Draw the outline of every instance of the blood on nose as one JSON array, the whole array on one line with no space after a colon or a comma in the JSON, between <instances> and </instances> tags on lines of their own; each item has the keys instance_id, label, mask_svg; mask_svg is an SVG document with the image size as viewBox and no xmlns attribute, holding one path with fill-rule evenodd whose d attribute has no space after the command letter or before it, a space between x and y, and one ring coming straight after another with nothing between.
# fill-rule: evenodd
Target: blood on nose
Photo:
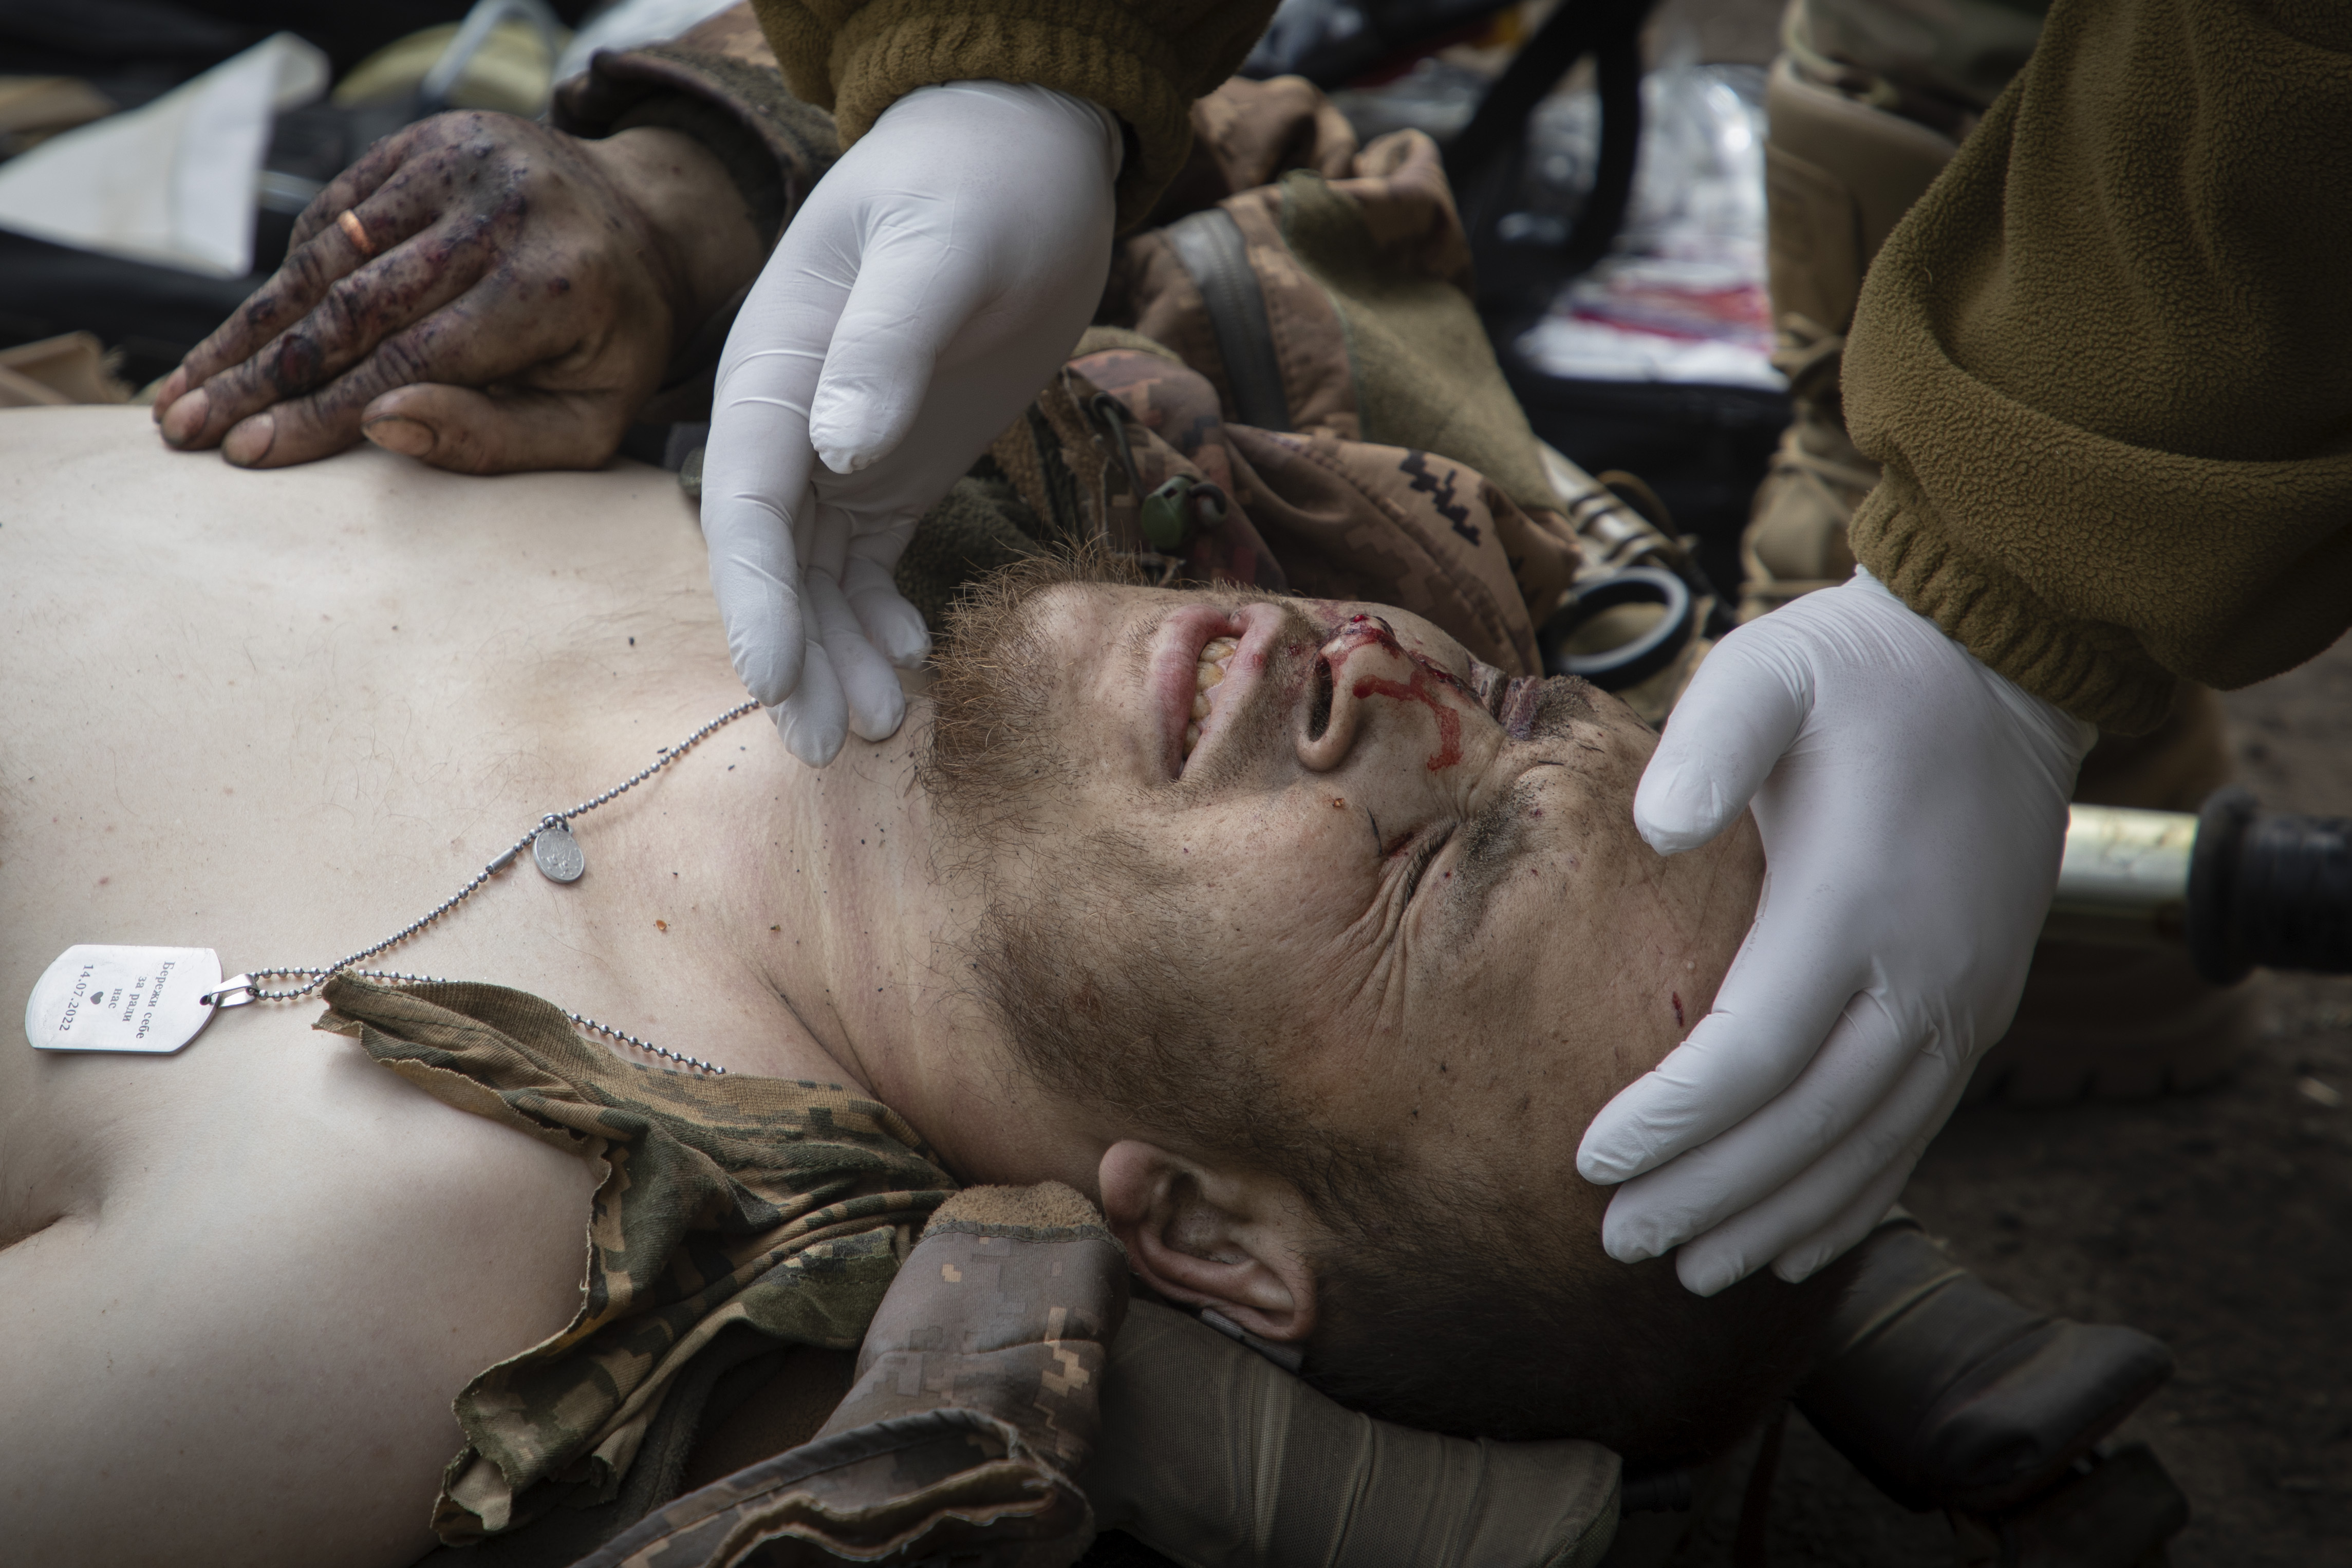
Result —
<instances>
[{"instance_id":1,"label":"blood on nose","mask_svg":"<svg viewBox=\"0 0 2352 1568\"><path fill-rule=\"evenodd\" d=\"M1462 684L1454 676L1423 656L1404 648L1386 622L1361 613L1350 616L1326 645L1326 658L1318 662L1320 668L1329 668L1332 646L1340 645L1338 659L1342 663L1358 648L1370 644L1387 650L1411 665L1410 678L1403 681L1373 675L1360 676L1351 681L1350 693L1358 701L1376 697L1425 704L1436 718L1440 747L1427 759L1427 770L1436 773L1461 762L1461 712L1440 696L1447 689L1461 694Z\"/></svg>"},{"instance_id":2,"label":"blood on nose","mask_svg":"<svg viewBox=\"0 0 2352 1568\"><path fill-rule=\"evenodd\" d=\"M1460 712L1441 701L1425 668L1415 668L1408 683L1378 677L1361 677L1351 685L1352 695L1360 700L1374 696L1424 703L1435 714L1439 731L1439 749L1429 757L1426 765L1430 772L1441 771L1462 761Z\"/></svg>"}]
</instances>

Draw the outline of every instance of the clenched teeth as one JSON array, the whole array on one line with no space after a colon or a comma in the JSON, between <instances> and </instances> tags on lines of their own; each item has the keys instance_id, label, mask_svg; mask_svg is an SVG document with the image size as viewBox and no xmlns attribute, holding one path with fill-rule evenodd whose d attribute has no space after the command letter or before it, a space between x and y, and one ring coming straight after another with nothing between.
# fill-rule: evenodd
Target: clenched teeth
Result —
<instances>
[{"instance_id":1,"label":"clenched teeth","mask_svg":"<svg viewBox=\"0 0 2352 1568\"><path fill-rule=\"evenodd\" d=\"M1212 710L1208 692L1226 677L1227 667L1238 646L1238 638L1218 637L1209 642L1202 650L1196 668L1196 688L1192 706L1191 720L1185 729L1182 744L1183 754L1188 758L1197 747L1202 734L1201 724Z\"/></svg>"}]
</instances>

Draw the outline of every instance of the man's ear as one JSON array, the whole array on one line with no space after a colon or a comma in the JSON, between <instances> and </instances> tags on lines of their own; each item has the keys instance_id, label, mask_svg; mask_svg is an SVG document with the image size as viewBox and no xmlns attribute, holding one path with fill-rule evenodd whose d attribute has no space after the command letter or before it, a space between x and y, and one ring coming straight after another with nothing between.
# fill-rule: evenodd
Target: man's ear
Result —
<instances>
[{"instance_id":1,"label":"man's ear","mask_svg":"<svg viewBox=\"0 0 2352 1568\"><path fill-rule=\"evenodd\" d=\"M1276 1177L1223 1172L1137 1141L1121 1141L1105 1151L1097 1172L1103 1211L1112 1229L1128 1247L1131 1266L1155 1290L1172 1300L1217 1310L1254 1335L1282 1343L1304 1340L1313 1326L1316 1306L1314 1278L1305 1257L1312 1223L1295 1188Z\"/></svg>"}]
</instances>

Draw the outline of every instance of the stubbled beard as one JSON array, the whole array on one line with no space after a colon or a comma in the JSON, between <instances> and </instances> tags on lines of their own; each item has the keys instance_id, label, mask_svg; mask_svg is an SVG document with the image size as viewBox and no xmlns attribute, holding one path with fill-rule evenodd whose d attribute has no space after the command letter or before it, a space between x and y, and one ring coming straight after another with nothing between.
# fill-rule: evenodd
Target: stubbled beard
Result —
<instances>
[{"instance_id":1,"label":"stubbled beard","mask_svg":"<svg viewBox=\"0 0 2352 1568\"><path fill-rule=\"evenodd\" d=\"M917 763L918 779L948 831L957 865L967 868L982 862L1009 837L1050 814L1049 803L1073 787L1065 748L1055 744L1049 699L1061 673L1038 616L1044 592L1064 584L1132 581L1132 570L1109 558L1045 556L993 574L966 591L951 611L947 637L936 652L930 729Z\"/></svg>"},{"instance_id":2,"label":"stubbled beard","mask_svg":"<svg viewBox=\"0 0 2352 1568\"><path fill-rule=\"evenodd\" d=\"M1273 1043L1265 1036L1263 998L1236 996L1210 978L1216 968L1171 869L1145 839L1116 824L1083 829L1072 809L1078 786L1049 704L1066 657L1040 626L1040 595L1054 586L1132 580L1113 563L1055 561L1028 563L992 579L959 605L939 658L932 723L917 771L944 831L941 873L963 881L982 910L963 952L979 994L1005 1031L1018 1064L1046 1092L1087 1102L1118 1121L1162 1129L1174 1142L1244 1153L1262 1136L1270 1145L1286 1135Z\"/></svg>"},{"instance_id":3,"label":"stubbled beard","mask_svg":"<svg viewBox=\"0 0 2352 1568\"><path fill-rule=\"evenodd\" d=\"M932 728L918 763L918 779L966 851L983 850L1011 835L1067 819L1055 806L1066 803L1077 780L1056 734L1050 695L1066 677L1067 649L1055 647L1041 623L1046 591L1061 586L1143 586L1132 564L1104 554L1040 557L994 574L967 592L951 611L947 637L936 653ZM1292 641L1306 641L1317 634L1295 598L1221 584L1214 592L1221 604L1272 603L1284 608ZM1224 747L1207 767L1187 768L1187 782L1205 787L1225 782L1248 765L1239 748ZM1135 656L1139 668L1156 625L1148 622L1130 632L1130 647L1101 648L1103 657ZM1265 710L1241 716L1242 722L1268 723L1275 715Z\"/></svg>"}]
</instances>

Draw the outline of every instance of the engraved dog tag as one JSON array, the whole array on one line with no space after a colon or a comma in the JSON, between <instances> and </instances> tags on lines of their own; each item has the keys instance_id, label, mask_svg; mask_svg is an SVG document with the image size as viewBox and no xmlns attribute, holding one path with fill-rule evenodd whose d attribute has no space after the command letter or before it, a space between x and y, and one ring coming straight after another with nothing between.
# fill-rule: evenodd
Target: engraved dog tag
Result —
<instances>
[{"instance_id":1,"label":"engraved dog tag","mask_svg":"<svg viewBox=\"0 0 2352 1568\"><path fill-rule=\"evenodd\" d=\"M204 997L220 986L222 978L216 952L204 948L80 944L69 948L50 965L34 987L26 1010L26 1031L30 1044L37 1049L162 1053L176 1052L202 1030L215 1010Z\"/></svg>"},{"instance_id":2,"label":"engraved dog tag","mask_svg":"<svg viewBox=\"0 0 2352 1568\"><path fill-rule=\"evenodd\" d=\"M541 828L532 838L532 852L535 864L547 878L561 883L576 881L584 872L584 856L566 824L559 822Z\"/></svg>"}]
</instances>

